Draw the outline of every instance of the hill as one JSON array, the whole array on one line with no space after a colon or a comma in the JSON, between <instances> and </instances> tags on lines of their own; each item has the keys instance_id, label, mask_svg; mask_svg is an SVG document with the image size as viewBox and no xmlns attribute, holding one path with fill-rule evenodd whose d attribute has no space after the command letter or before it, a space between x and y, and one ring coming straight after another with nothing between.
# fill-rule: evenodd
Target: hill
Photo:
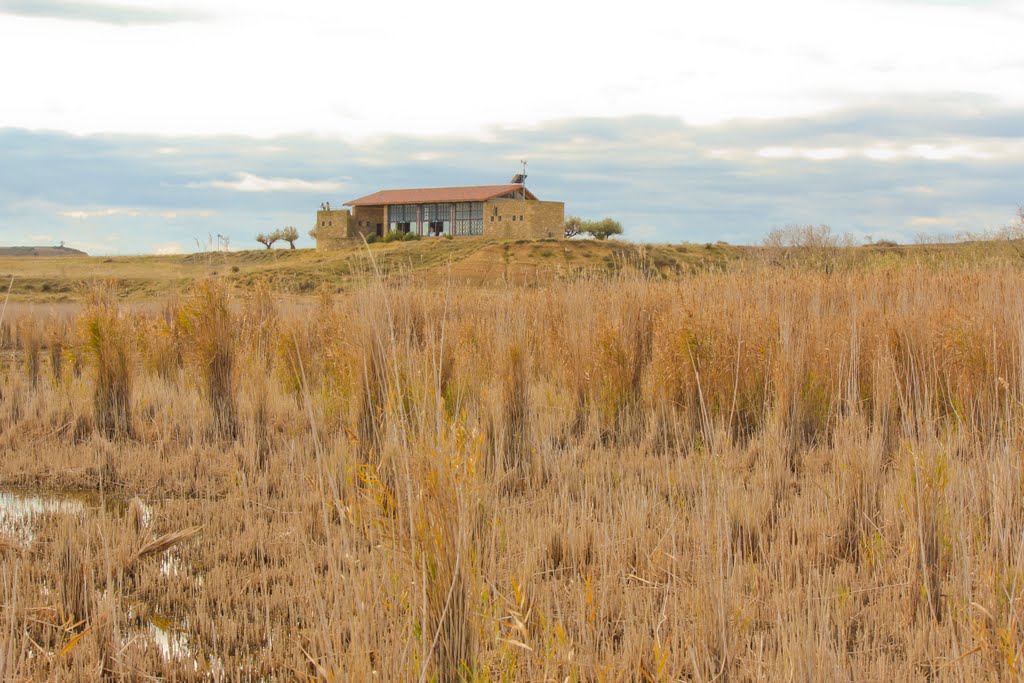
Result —
<instances>
[{"instance_id":1,"label":"hill","mask_svg":"<svg viewBox=\"0 0 1024 683\"><path fill-rule=\"evenodd\" d=\"M132 300L147 300L180 291L201 276L217 275L244 288L264 283L276 291L293 294L311 294L325 285L337 290L349 288L369 278L409 278L425 285L452 282L482 286L541 285L582 277L598 277L625 271L641 271L667 278L712 267L719 268L741 257L744 248L718 245L640 245L616 241L605 242L548 240L500 242L468 237L450 240L429 240L353 246L342 250L285 249L226 252L206 252L184 255L92 257L25 257L0 254L0 285L5 285L13 275L12 299L26 301L72 301L78 299L83 284L97 280L115 279L123 293Z\"/></svg>"},{"instance_id":2,"label":"hill","mask_svg":"<svg viewBox=\"0 0 1024 683\"><path fill-rule=\"evenodd\" d=\"M55 247L43 246L15 246L13 247L0 247L0 257L58 257L89 256L86 252L62 246Z\"/></svg>"},{"instance_id":3,"label":"hill","mask_svg":"<svg viewBox=\"0 0 1024 683\"><path fill-rule=\"evenodd\" d=\"M93 257L82 255L41 255L31 258L0 251L0 288L6 290L12 276L11 300L43 302L76 301L85 282L115 279L123 294L131 300L144 301L179 292L200 277L216 275L244 289L262 283L283 294L309 295L326 286L336 291L352 288L373 277L429 286L448 282L482 287L543 286L571 280L632 274L655 279L674 279L700 272L769 267L822 269L902 266L914 263L928 266L993 260L1024 265L1024 258L1009 244L979 243L884 247L873 246L826 249L746 247L721 243L661 245L645 245L613 240L526 240L501 242L465 236L461 238L359 245L336 251L318 251L314 249L207 252L184 255Z\"/></svg>"}]
</instances>

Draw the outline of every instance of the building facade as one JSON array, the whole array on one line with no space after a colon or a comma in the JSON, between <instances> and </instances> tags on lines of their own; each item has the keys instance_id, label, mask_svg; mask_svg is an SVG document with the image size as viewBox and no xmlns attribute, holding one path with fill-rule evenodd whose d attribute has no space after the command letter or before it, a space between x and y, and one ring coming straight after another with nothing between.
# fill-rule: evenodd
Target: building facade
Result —
<instances>
[{"instance_id":1,"label":"building facade","mask_svg":"<svg viewBox=\"0 0 1024 683\"><path fill-rule=\"evenodd\" d=\"M346 209L332 210L326 204L317 214L317 248L337 248L372 235L382 237L388 233L413 233L425 238L445 236L480 236L498 239L540 239L564 237L564 203L539 200L521 184L394 190L385 190L345 203Z\"/></svg>"}]
</instances>

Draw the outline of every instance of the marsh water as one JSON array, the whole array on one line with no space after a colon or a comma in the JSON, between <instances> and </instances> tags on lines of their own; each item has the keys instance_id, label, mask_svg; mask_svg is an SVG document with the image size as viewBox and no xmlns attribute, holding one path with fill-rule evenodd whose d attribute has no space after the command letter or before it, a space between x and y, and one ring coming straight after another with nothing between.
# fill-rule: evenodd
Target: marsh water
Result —
<instances>
[{"instance_id":1,"label":"marsh water","mask_svg":"<svg viewBox=\"0 0 1024 683\"><path fill-rule=\"evenodd\" d=\"M102 495L96 492L60 491L46 491L13 487L0 488L0 533L25 548L30 547L35 540L40 523L44 517L66 515L83 518L92 515L119 517L125 514L129 503L121 497ZM156 645L165 659L194 657L186 630L173 620L153 613L146 618L144 626L125 634L125 639L143 637ZM161 570L164 574L182 572L180 557L168 550L161 559ZM152 518L152 508L143 505L147 525Z\"/></svg>"},{"instance_id":2,"label":"marsh water","mask_svg":"<svg viewBox=\"0 0 1024 683\"><path fill-rule=\"evenodd\" d=\"M30 545L35 537L37 522L40 517L50 515L67 515L84 516L90 514L121 515L127 507L127 502L119 498L101 495L94 492L52 492L12 487L0 488L0 532L24 545Z\"/></svg>"}]
</instances>

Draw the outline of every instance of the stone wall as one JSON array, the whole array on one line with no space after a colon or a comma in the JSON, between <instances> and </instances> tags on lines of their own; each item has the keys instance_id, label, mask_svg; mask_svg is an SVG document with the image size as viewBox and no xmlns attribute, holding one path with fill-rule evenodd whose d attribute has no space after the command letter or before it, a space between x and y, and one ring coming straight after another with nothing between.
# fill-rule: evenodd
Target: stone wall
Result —
<instances>
[{"instance_id":1,"label":"stone wall","mask_svg":"<svg viewBox=\"0 0 1024 683\"><path fill-rule=\"evenodd\" d=\"M351 211L347 209L337 210L322 210L317 212L317 249L335 249L361 242L363 237L376 234L378 223L383 226L384 216L383 207L375 207L357 206Z\"/></svg>"},{"instance_id":2,"label":"stone wall","mask_svg":"<svg viewBox=\"0 0 1024 683\"><path fill-rule=\"evenodd\" d=\"M338 248L350 243L351 239L349 234L350 228L351 214L349 210L319 210L317 214L316 230L317 234L316 242L317 249L327 249Z\"/></svg>"},{"instance_id":3,"label":"stone wall","mask_svg":"<svg viewBox=\"0 0 1024 683\"><path fill-rule=\"evenodd\" d=\"M543 239L564 237L564 202L554 202L516 199L491 200L484 204L484 236L496 239Z\"/></svg>"},{"instance_id":4,"label":"stone wall","mask_svg":"<svg viewBox=\"0 0 1024 683\"><path fill-rule=\"evenodd\" d=\"M374 234L384 235L387 231L385 208L380 206L357 206L353 208L353 214L350 226L350 233L353 238L357 238ZM377 225L381 225L381 233L377 232Z\"/></svg>"}]
</instances>

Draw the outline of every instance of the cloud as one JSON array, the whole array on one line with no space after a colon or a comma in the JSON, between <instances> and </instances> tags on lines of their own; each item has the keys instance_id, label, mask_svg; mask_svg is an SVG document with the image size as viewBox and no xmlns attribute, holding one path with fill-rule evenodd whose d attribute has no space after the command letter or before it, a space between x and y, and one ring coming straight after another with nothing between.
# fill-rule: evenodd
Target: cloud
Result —
<instances>
[{"instance_id":1,"label":"cloud","mask_svg":"<svg viewBox=\"0 0 1024 683\"><path fill-rule=\"evenodd\" d=\"M46 234L70 244L103 244L104 253L150 252L173 242L190 249L217 234L228 237L233 248L255 247L254 234L290 225L300 228L300 246L312 246L306 235L320 201L342 202L383 188L503 183L519 170L519 159L529 158L529 186L540 198L565 201L567 212L588 218L615 217L623 223L628 239L658 242L707 242L758 243L770 228L793 223L828 223L835 231L909 241L924 228L951 233L995 229L1011 219L1021 200L1019 178L1024 176L1023 109L1006 108L985 98L930 97L931 109L911 99L892 107L866 106L790 121L742 121L712 126L689 126L676 117L577 118L524 127L491 127L485 135L385 136L358 142L313 135L290 135L261 140L232 136L184 137L109 135L81 136L0 128L0 221L0 243L22 243L26 234ZM120 235L114 243L105 242L107 233ZM159 153L172 146L176 154Z\"/></svg>"},{"instance_id":2,"label":"cloud","mask_svg":"<svg viewBox=\"0 0 1024 683\"><path fill-rule=\"evenodd\" d=\"M916 227L949 227L956 224L956 219L952 217L926 216L912 216L909 221L909 225Z\"/></svg>"},{"instance_id":3,"label":"cloud","mask_svg":"<svg viewBox=\"0 0 1024 683\"><path fill-rule=\"evenodd\" d=\"M177 242L163 242L165 243L160 243L154 246L153 253L159 255L168 255L181 254L185 252L183 246Z\"/></svg>"},{"instance_id":4,"label":"cloud","mask_svg":"<svg viewBox=\"0 0 1024 683\"><path fill-rule=\"evenodd\" d=\"M189 187L197 189L212 188L251 193L285 192L323 193L340 191L345 187L342 183L334 181L310 181L297 178L267 178L244 172L236 173L236 180L231 181L223 180L215 180L189 183Z\"/></svg>"},{"instance_id":5,"label":"cloud","mask_svg":"<svg viewBox=\"0 0 1024 683\"><path fill-rule=\"evenodd\" d=\"M209 17L205 14L192 10L171 9L144 7L121 4L60 0L0 0L0 14L6 14L34 18L45 18L72 21L81 21L121 26L144 25L156 25L203 21Z\"/></svg>"},{"instance_id":6,"label":"cloud","mask_svg":"<svg viewBox=\"0 0 1024 683\"><path fill-rule=\"evenodd\" d=\"M195 216L205 218L211 217L215 212L208 210L180 209L172 210L164 210L123 207L105 207L101 208L79 209L67 209L59 211L60 216L77 220L86 220L100 218L107 218L115 216L140 217L157 217L167 220L174 220L181 217Z\"/></svg>"},{"instance_id":7,"label":"cloud","mask_svg":"<svg viewBox=\"0 0 1024 683\"><path fill-rule=\"evenodd\" d=\"M1024 105L1024 70L1021 3L1013 0L956 6L874 0L782 0L770 3L747 0L695 3L639 0L626 12L595 12L582 1L523 0L512 13L501 3L409 3L351 2L247 0L0 0L0 11L27 17L50 17L72 21L11 20L0 46L0 63L19 65L4 72L4 106L0 108L0 125L69 131L85 134L114 131L170 135L243 133L266 138L306 131L364 141L379 134L460 134L497 125L531 126L565 117L659 115L702 124L733 121L743 117L795 119L871 103L896 107L905 93L930 96L939 90L982 94L998 101ZM337 68L337 34L339 26L386 26L392 35L458 36L457 40L436 40L413 56L400 50L381 50L379 31L347 32L344 45L351 54L374 54L372 68ZM511 96L457 91L449 96L438 90L438 74L457 74L463 84L523 76L530 84ZM572 30L614 50L591 50L585 60L567 59L564 36ZM174 24L153 30L108 30L125 25ZM197 11L213 11L216 21L196 23ZM401 100L413 106L396 105L394 84L401 84Z\"/></svg>"}]
</instances>

